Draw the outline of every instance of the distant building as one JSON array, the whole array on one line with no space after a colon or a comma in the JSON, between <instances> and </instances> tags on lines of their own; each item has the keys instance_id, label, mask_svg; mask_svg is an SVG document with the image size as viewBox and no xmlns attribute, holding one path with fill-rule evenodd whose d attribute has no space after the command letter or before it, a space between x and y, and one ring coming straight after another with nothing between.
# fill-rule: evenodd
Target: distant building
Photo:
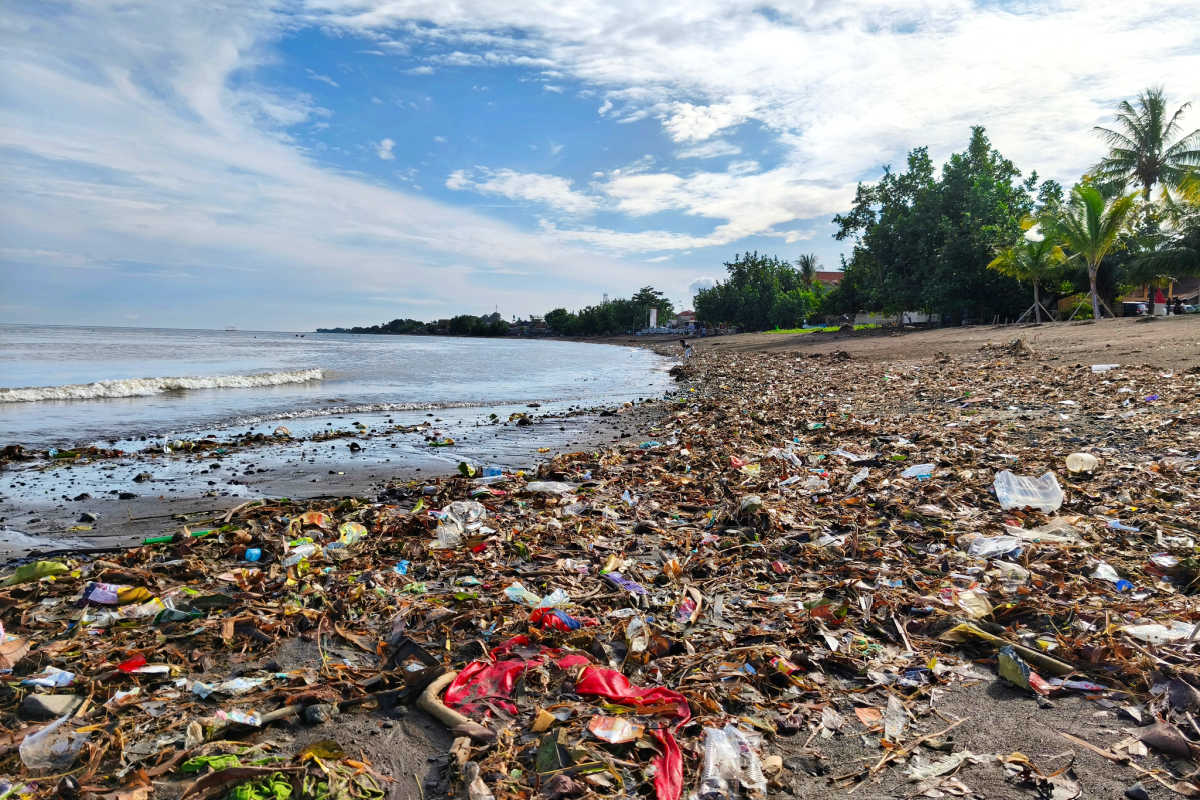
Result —
<instances>
[{"instance_id":1,"label":"distant building","mask_svg":"<svg viewBox=\"0 0 1200 800\"><path fill-rule=\"evenodd\" d=\"M668 326L672 328L694 330L696 322L696 316L694 311L690 310L678 312L669 322Z\"/></svg>"},{"instance_id":2,"label":"distant building","mask_svg":"<svg viewBox=\"0 0 1200 800\"><path fill-rule=\"evenodd\" d=\"M1160 288L1153 289L1156 306L1156 313L1161 314L1166 313L1166 306L1173 304L1176 297L1180 298L1181 303L1195 305L1200 303L1200 278L1190 277L1171 282L1165 292ZM1120 299L1123 304L1129 304L1125 313L1131 313L1129 309L1139 304L1148 303L1151 291L1151 287L1144 285Z\"/></svg>"},{"instance_id":3,"label":"distant building","mask_svg":"<svg viewBox=\"0 0 1200 800\"><path fill-rule=\"evenodd\" d=\"M843 276L843 271L817 271L815 274L816 281L829 289L835 288L839 284Z\"/></svg>"}]
</instances>

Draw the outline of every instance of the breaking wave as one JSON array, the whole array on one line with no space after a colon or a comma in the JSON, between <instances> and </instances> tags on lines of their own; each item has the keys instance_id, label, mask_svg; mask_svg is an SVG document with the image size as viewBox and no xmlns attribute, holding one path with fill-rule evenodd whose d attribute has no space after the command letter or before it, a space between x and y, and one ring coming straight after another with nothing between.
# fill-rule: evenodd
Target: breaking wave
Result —
<instances>
[{"instance_id":1,"label":"breaking wave","mask_svg":"<svg viewBox=\"0 0 1200 800\"><path fill-rule=\"evenodd\" d=\"M198 389L254 388L323 380L322 369L307 369L238 375L145 378L106 380L92 383L42 387L0 388L0 403L76 400L135 397Z\"/></svg>"}]
</instances>

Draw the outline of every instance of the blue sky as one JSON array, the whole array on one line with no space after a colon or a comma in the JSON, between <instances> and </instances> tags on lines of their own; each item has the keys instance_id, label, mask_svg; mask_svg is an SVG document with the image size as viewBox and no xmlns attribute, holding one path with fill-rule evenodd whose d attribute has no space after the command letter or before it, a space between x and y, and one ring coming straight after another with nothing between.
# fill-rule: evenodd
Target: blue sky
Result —
<instances>
[{"instance_id":1,"label":"blue sky","mask_svg":"<svg viewBox=\"0 0 1200 800\"><path fill-rule=\"evenodd\" d=\"M936 160L965 145L971 124L985 124L994 143L1023 169L1071 183L1101 152L1090 128L1107 120L1115 103L1151 84L1164 84L1172 101L1200 100L1200 25L1200 1L1003 3L956 0L865 0L861 2L546 2L303 0L286 3L6 3L0 16L0 321L294 329L501 310L507 317L587 304L652 284L686 306L693 288L722 275L721 262L752 248L790 258L813 251L832 269L843 247L832 239L831 217L849 206L857 180L872 180L914 146L928 145Z\"/></svg>"}]
</instances>

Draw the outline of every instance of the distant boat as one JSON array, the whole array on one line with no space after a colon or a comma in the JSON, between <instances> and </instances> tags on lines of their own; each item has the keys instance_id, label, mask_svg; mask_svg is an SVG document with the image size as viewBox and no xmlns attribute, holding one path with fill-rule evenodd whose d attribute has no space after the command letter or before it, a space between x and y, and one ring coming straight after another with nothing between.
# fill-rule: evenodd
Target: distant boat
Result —
<instances>
[{"instance_id":1,"label":"distant boat","mask_svg":"<svg viewBox=\"0 0 1200 800\"><path fill-rule=\"evenodd\" d=\"M226 328L225 326L225 331L230 332L234 332L238 330L236 327L232 326L227 326Z\"/></svg>"}]
</instances>

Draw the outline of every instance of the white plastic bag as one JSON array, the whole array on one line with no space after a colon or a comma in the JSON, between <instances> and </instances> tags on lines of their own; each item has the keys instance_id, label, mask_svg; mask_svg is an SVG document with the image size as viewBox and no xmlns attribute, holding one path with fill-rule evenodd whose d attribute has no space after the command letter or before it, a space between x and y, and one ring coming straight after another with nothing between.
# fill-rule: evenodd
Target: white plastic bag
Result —
<instances>
[{"instance_id":1,"label":"white plastic bag","mask_svg":"<svg viewBox=\"0 0 1200 800\"><path fill-rule=\"evenodd\" d=\"M23 764L32 771L42 771L61 772L71 767L91 734L77 734L66 725L70 717L64 716L42 729L25 737L19 747L19 754Z\"/></svg>"},{"instance_id":2,"label":"white plastic bag","mask_svg":"<svg viewBox=\"0 0 1200 800\"><path fill-rule=\"evenodd\" d=\"M1063 504L1064 494L1053 472L1048 472L1037 478L1016 475L1007 469L998 473L994 480L994 489L1002 509L1007 510L1018 508L1030 507L1048 514L1058 510Z\"/></svg>"}]
</instances>

